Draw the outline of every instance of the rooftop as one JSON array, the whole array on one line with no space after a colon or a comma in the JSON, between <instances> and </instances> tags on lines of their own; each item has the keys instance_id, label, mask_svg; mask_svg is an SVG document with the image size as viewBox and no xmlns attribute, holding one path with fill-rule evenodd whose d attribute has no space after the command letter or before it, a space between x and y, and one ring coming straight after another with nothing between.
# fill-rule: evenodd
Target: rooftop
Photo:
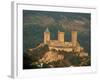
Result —
<instances>
[{"instance_id":1,"label":"rooftop","mask_svg":"<svg viewBox=\"0 0 100 80\"><path fill-rule=\"evenodd\" d=\"M49 32L49 30L50 29L46 28L45 32Z\"/></svg>"}]
</instances>

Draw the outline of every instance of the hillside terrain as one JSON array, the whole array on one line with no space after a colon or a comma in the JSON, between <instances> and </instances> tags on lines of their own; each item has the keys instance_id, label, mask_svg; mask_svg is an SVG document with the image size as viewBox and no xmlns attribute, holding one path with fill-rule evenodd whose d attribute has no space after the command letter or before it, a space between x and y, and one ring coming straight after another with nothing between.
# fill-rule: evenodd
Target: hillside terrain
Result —
<instances>
[{"instance_id":1,"label":"hillside terrain","mask_svg":"<svg viewBox=\"0 0 100 80\"><path fill-rule=\"evenodd\" d=\"M70 53L63 51L49 50L48 47L48 45L41 44L35 48L29 49L28 49L26 53L25 52L23 57L24 59L23 64L24 62L23 69L29 69L44 68L50 68L65 67L70 67L75 66L73 67L86 66L90 66L91 62L90 64L90 58L89 56L79 55L83 53L79 53L69 52Z\"/></svg>"}]
</instances>

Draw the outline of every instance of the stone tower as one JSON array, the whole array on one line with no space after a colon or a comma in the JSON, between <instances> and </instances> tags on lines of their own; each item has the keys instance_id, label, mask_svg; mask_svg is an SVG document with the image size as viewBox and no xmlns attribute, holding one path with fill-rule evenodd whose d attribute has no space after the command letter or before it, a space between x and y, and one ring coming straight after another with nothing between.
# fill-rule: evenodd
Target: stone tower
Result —
<instances>
[{"instance_id":1,"label":"stone tower","mask_svg":"<svg viewBox=\"0 0 100 80\"><path fill-rule=\"evenodd\" d=\"M76 47L77 43L77 31L72 31L72 43L73 47Z\"/></svg>"},{"instance_id":2,"label":"stone tower","mask_svg":"<svg viewBox=\"0 0 100 80\"><path fill-rule=\"evenodd\" d=\"M49 28L47 28L44 33L44 44L47 44L50 40L50 33L48 29Z\"/></svg>"},{"instance_id":3,"label":"stone tower","mask_svg":"<svg viewBox=\"0 0 100 80\"><path fill-rule=\"evenodd\" d=\"M63 42L64 44L64 32L62 32L58 31L58 40L59 42Z\"/></svg>"}]
</instances>

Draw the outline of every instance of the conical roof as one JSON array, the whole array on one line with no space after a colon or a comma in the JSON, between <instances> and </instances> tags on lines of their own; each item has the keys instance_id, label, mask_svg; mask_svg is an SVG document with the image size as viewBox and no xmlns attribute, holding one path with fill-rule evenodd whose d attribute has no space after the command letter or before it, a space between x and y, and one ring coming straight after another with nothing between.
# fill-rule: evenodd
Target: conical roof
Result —
<instances>
[{"instance_id":1,"label":"conical roof","mask_svg":"<svg viewBox=\"0 0 100 80\"><path fill-rule=\"evenodd\" d=\"M45 32L49 32L49 30L50 29L46 28Z\"/></svg>"},{"instance_id":2,"label":"conical roof","mask_svg":"<svg viewBox=\"0 0 100 80\"><path fill-rule=\"evenodd\" d=\"M61 32L59 29L58 32Z\"/></svg>"}]
</instances>

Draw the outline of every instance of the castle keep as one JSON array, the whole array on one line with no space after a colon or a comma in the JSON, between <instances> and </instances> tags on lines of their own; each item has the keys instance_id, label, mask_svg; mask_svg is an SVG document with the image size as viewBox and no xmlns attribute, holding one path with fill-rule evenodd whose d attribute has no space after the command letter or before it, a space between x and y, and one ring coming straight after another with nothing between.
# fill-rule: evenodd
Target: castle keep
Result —
<instances>
[{"instance_id":1,"label":"castle keep","mask_svg":"<svg viewBox=\"0 0 100 80\"><path fill-rule=\"evenodd\" d=\"M80 46L80 45L77 40L77 31L72 31L71 34L71 41L69 42L65 41L64 38L64 32L62 32L58 31L58 40L51 40L50 37L50 31L47 29L49 28L47 28L44 33L44 44L47 44L48 45L50 50L53 49L57 50L58 52L58 50L62 51L63 49L63 51L72 52L72 51L76 52L80 52L82 50L84 49Z\"/></svg>"}]
</instances>

